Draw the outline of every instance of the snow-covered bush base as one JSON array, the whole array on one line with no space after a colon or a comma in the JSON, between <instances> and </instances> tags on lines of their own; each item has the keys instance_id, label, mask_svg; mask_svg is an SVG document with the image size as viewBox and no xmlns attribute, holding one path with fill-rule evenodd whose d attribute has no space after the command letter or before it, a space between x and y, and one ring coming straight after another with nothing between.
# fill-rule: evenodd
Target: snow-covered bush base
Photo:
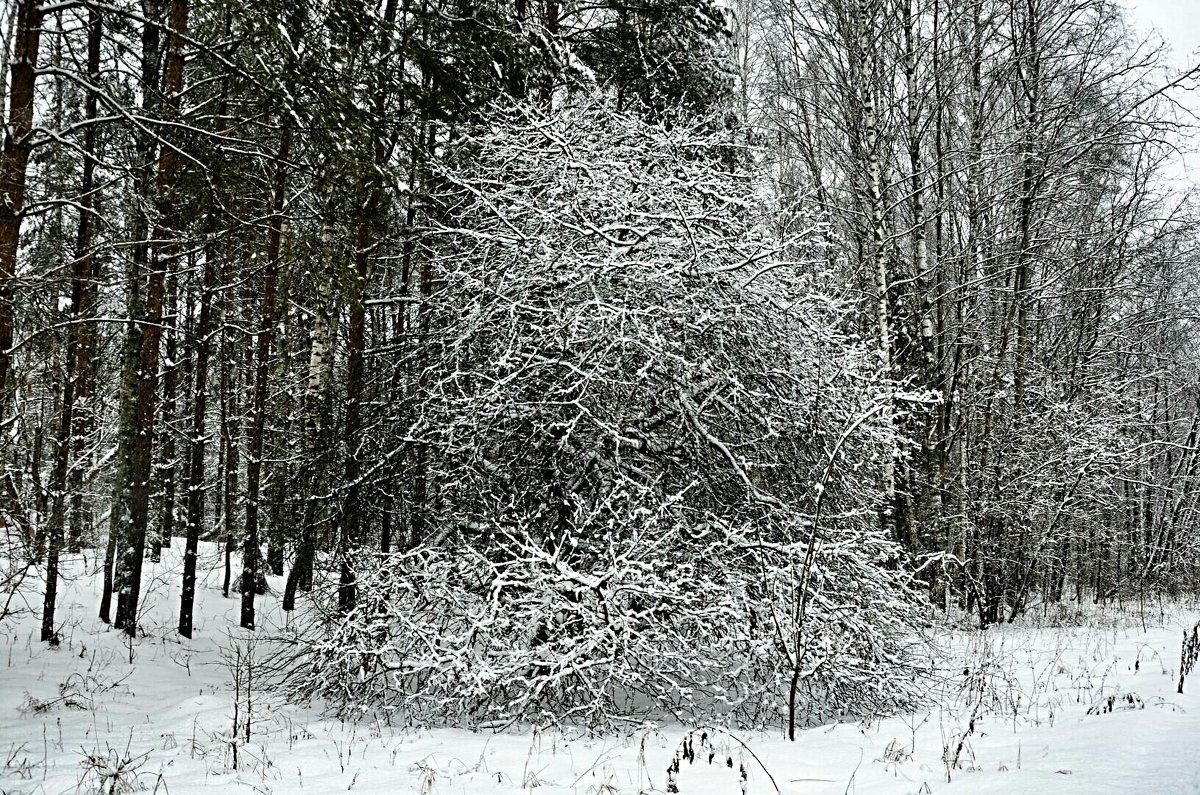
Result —
<instances>
[{"instance_id":1,"label":"snow-covered bush base","mask_svg":"<svg viewBox=\"0 0 1200 795\"><path fill-rule=\"evenodd\" d=\"M512 547L513 557L498 563L471 547L432 549L360 560L362 592L370 595L348 616L314 609L297 633L284 639L290 649L282 687L296 697L320 696L351 714L367 714L403 725L501 726L516 722L562 721L595 727L637 725L647 718L764 727L784 721L792 671L779 643L799 640L799 723L812 724L849 715L888 714L914 706L927 685L930 661L902 576L893 569L867 565L860 554L845 554L850 544L826 543L814 559L807 622L796 625L798 550L764 552L745 537L724 537L701 548L691 560L662 555L677 530L663 527L659 536L644 529L640 535L587 566L542 552L528 538ZM870 539L854 538L859 553ZM890 545L876 539L877 548L890 551Z\"/></svg>"}]
</instances>

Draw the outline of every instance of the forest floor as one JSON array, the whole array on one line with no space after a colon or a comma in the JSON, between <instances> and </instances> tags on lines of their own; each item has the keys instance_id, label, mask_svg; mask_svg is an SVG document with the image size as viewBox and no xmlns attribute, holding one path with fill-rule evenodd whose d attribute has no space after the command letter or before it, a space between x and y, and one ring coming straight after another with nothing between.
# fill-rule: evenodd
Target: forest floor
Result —
<instances>
[{"instance_id":1,"label":"forest floor","mask_svg":"<svg viewBox=\"0 0 1200 795\"><path fill-rule=\"evenodd\" d=\"M62 645L52 650L38 640L41 585L32 575L14 605L22 611L0 623L0 793L147 792L180 795L205 791L260 793L529 793L533 795L655 793L668 791L666 771L690 726L647 726L621 736L593 737L558 729L497 734L450 730L416 731L330 720L317 708L291 706L250 689L251 739L234 739L236 658L263 652L236 627L238 602L221 596L216 550L202 548L203 583L198 593L196 639L183 640L173 631L178 600L178 549L167 550L162 564L147 564L143 636L133 642L94 618L99 584L94 559L73 558L62 600ZM937 633L946 672L930 689L931 706L916 714L809 728L790 744L779 732L714 736L712 765L696 739L696 762L683 762L676 785L682 795L882 793L1200 793L1200 674L1177 696L1181 630L1200 619L1200 606L1156 605L1151 609L1073 613L1069 627L1048 618L982 632L945 629ZM279 614L275 597L261 599L266 633ZM238 735L244 734L246 693L240 688Z\"/></svg>"}]
</instances>

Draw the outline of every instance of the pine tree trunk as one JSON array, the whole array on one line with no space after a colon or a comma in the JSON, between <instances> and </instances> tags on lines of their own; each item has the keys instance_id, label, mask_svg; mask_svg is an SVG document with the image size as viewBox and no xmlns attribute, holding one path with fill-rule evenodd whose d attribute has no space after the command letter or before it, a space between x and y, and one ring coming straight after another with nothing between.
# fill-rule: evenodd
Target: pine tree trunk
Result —
<instances>
[{"instance_id":1,"label":"pine tree trunk","mask_svg":"<svg viewBox=\"0 0 1200 795\"><path fill-rule=\"evenodd\" d=\"M157 386L166 272L174 255L173 232L170 227L174 214L174 191L179 159L177 150L170 144L161 147L158 161L155 242L151 268L147 278L139 356L133 414L135 424L128 477L122 485L122 502L128 505L122 549L117 561L119 569L123 569L115 625L131 635L136 635L136 617L140 594L142 561L144 554L148 524L155 429ZM170 10L170 32L167 49L164 89L169 109L178 112L184 67L183 49L188 20L188 0L172 0Z\"/></svg>"},{"instance_id":2,"label":"pine tree trunk","mask_svg":"<svg viewBox=\"0 0 1200 795\"><path fill-rule=\"evenodd\" d=\"M203 279L195 337L194 389L189 440L189 463L187 476L184 562L178 631L183 637L192 638L199 536L204 519L204 483L205 465L207 392L210 346L209 335L211 326L212 302L216 285L215 246L208 245L204 255ZM210 227L209 236L216 230Z\"/></svg>"},{"instance_id":3,"label":"pine tree trunk","mask_svg":"<svg viewBox=\"0 0 1200 795\"><path fill-rule=\"evenodd\" d=\"M285 119L277 161L272 201L272 217L268 235L266 272L264 276L256 345L256 356L249 445L246 469L246 501L240 621L242 628L255 629L254 599L260 577L259 512L260 485L271 354L275 315L276 290L280 258L284 207L286 196L287 162L290 152L291 124Z\"/></svg>"},{"instance_id":4,"label":"pine tree trunk","mask_svg":"<svg viewBox=\"0 0 1200 795\"><path fill-rule=\"evenodd\" d=\"M235 548L235 531L239 469L239 426L237 415L239 408L238 395L240 391L233 387L240 382L227 324L222 331L220 402L220 422L222 446L218 476L221 487L222 520L221 525L221 538L224 548L224 572L222 590L224 596L229 597L232 580L232 554ZM230 312L229 300L227 290L223 308L223 317L227 319Z\"/></svg>"},{"instance_id":5,"label":"pine tree trunk","mask_svg":"<svg viewBox=\"0 0 1200 795\"><path fill-rule=\"evenodd\" d=\"M366 314L364 302L369 260L367 249L370 237L371 226L365 218L359 221L355 242L355 256L354 289L351 297L347 346L347 382L346 432L347 448L345 467L347 490L343 506L339 549L340 569L338 597L339 610L345 614L357 603L357 586L353 560L361 543L363 524L360 483L362 435L361 403L364 391L364 363Z\"/></svg>"},{"instance_id":6,"label":"pine tree trunk","mask_svg":"<svg viewBox=\"0 0 1200 795\"><path fill-rule=\"evenodd\" d=\"M267 566L273 576L284 576L289 531L297 525L291 520L290 491L293 487L293 463L287 455L281 454L271 468L271 475L267 489L269 518ZM278 288L281 298L278 302L282 311L277 313L280 330L276 344L275 360L271 377L275 383L288 384L290 368L290 352L289 337L294 321L289 305L291 271ZM290 413L293 404L291 387L282 388L272 408L276 417L281 418L270 434L275 449L282 451L288 447Z\"/></svg>"},{"instance_id":7,"label":"pine tree trunk","mask_svg":"<svg viewBox=\"0 0 1200 795\"><path fill-rule=\"evenodd\" d=\"M177 279L171 279L168 284L164 324L167 328L166 338L167 362L162 375L162 410L161 423L166 432L162 434L158 466L159 524L158 530L153 535L152 560L160 560L162 547L170 547L175 523L177 458L175 436L171 426L177 420L177 383L179 371L178 352L178 327L180 323Z\"/></svg>"},{"instance_id":8,"label":"pine tree trunk","mask_svg":"<svg viewBox=\"0 0 1200 795\"><path fill-rule=\"evenodd\" d=\"M118 401L119 407L116 486L110 514L108 551L106 555L105 582L101 597L100 618L108 622L112 595L117 592L118 603L114 626L123 630L131 624L128 603L130 580L136 570L140 577L141 551L134 537L130 485L134 483L135 469L134 459L138 432L137 384L141 367L143 327L143 304L142 281L149 262L149 220L146 209L153 201L153 180L150 172L156 149L156 142L152 135L144 131L136 136L136 167L134 173L134 191L136 198L131 232L133 237L126 274L128 288L125 348ZM141 62L143 91L142 110L146 117L153 116L158 73L160 7L146 1L143 11L148 20L143 25Z\"/></svg>"},{"instance_id":9,"label":"pine tree trunk","mask_svg":"<svg viewBox=\"0 0 1200 795\"><path fill-rule=\"evenodd\" d=\"M298 546L292 568L289 572L282 601L282 609L288 612L294 610L297 591L308 591L312 586L316 539L316 492L323 481L319 456L322 451L326 428L323 394L330 377L332 338L329 303L332 295L330 276L329 250L330 242L328 232L323 230L321 241L320 266L316 275L317 305L315 309L310 339L309 358L304 401L304 440L301 466L307 471L300 484L300 493L304 501Z\"/></svg>"},{"instance_id":10,"label":"pine tree trunk","mask_svg":"<svg viewBox=\"0 0 1200 795\"><path fill-rule=\"evenodd\" d=\"M362 466L361 457L364 449L362 406L365 396L366 299L369 271L371 238L376 234L387 196L381 179L391 148L383 136L376 134L371 142L373 169L368 173L366 199L360 211L355 230L353 286L349 304L349 323L347 345L346 457L345 461L346 489L340 532L340 570L338 596L339 610L344 613L352 609L358 601L358 590L354 563L366 532L361 478ZM397 0L387 0L378 46L380 58L391 57L391 47L388 32L396 20ZM380 84L372 87L373 110L380 118L386 113L385 90ZM557 34L558 22L557 0L547 2L547 31L552 36Z\"/></svg>"},{"instance_id":11,"label":"pine tree trunk","mask_svg":"<svg viewBox=\"0 0 1200 795\"><path fill-rule=\"evenodd\" d=\"M90 123L85 129L77 238L72 277L71 322L67 337L62 392L49 491L52 502L47 523L49 537L41 635L41 641L57 642L57 634L54 630L60 554L64 543L64 519L68 470L72 445L72 433L75 426L75 404L86 363L80 355L83 324L90 307L88 303L93 259L91 249L94 205L95 125ZM98 11L90 9L88 26L88 72L91 77L98 75L102 27ZM97 97L95 91L88 91L85 110L85 120L94 121L97 114ZM73 533L72 546L77 546L78 540Z\"/></svg>"},{"instance_id":12,"label":"pine tree trunk","mask_svg":"<svg viewBox=\"0 0 1200 795\"><path fill-rule=\"evenodd\" d=\"M41 34L42 0L18 0L9 96L9 109L0 162L0 421L7 415L12 385L12 348L15 322L13 291L25 199L27 168L32 146L31 136L34 118L34 91Z\"/></svg>"}]
</instances>

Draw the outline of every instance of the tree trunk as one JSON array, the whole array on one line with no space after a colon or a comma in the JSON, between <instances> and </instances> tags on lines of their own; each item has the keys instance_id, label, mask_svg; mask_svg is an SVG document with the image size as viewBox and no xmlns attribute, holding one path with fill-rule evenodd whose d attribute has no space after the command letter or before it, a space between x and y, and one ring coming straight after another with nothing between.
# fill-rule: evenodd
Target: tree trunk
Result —
<instances>
[{"instance_id":1,"label":"tree trunk","mask_svg":"<svg viewBox=\"0 0 1200 795\"><path fill-rule=\"evenodd\" d=\"M14 327L13 285L17 270L17 258L25 198L27 168L32 146L31 138L34 118L34 91L43 12L41 0L18 0L9 96L9 109L0 164L0 421L7 415L13 378L11 361Z\"/></svg>"},{"instance_id":2,"label":"tree trunk","mask_svg":"<svg viewBox=\"0 0 1200 795\"><path fill-rule=\"evenodd\" d=\"M272 218L268 234L266 272L264 276L257 344L249 446L246 469L246 503L242 577L240 623L243 628L255 629L254 598L260 576L259 517L260 478L264 444L265 417L267 406L267 389L275 315L276 288L280 257L284 208L286 197L287 163L290 152L291 125L286 112L277 161L272 202Z\"/></svg>"},{"instance_id":3,"label":"tree trunk","mask_svg":"<svg viewBox=\"0 0 1200 795\"><path fill-rule=\"evenodd\" d=\"M878 121L875 102L874 40L872 34L872 20L868 0L859 0L856 17L858 56L858 81L863 125L867 188L870 217L870 269L875 282L877 341L882 376L887 380L893 377L890 291L890 279L885 252L886 234L881 162L878 139ZM882 526L889 537L896 537L897 493L896 489L895 450L889 449L882 463L882 491L883 495ZM894 422L893 398L889 389L885 419L890 428Z\"/></svg>"},{"instance_id":4,"label":"tree trunk","mask_svg":"<svg viewBox=\"0 0 1200 795\"><path fill-rule=\"evenodd\" d=\"M330 235L324 230L321 237L320 266L315 276L317 280L317 300L310 339L309 358L304 401L304 445L302 466L305 470L300 492L305 501L301 521L299 542L292 568L289 572L282 601L282 609L287 612L294 609L297 591L311 589L316 545L316 492L322 483L320 455L326 427L322 396L330 376L332 337L329 304L332 292L329 257Z\"/></svg>"},{"instance_id":5,"label":"tree trunk","mask_svg":"<svg viewBox=\"0 0 1200 795\"><path fill-rule=\"evenodd\" d=\"M177 279L171 279L168 284L164 325L168 327L166 335L167 361L162 377L162 397L163 403L161 423L166 432L162 436L158 467L159 527L153 535L152 550L152 560L160 561L162 547L170 547L175 524L177 455L174 430L170 427L177 420L177 383L179 370L178 345L180 318Z\"/></svg>"},{"instance_id":6,"label":"tree trunk","mask_svg":"<svg viewBox=\"0 0 1200 795\"><path fill-rule=\"evenodd\" d=\"M347 490L343 506L340 540L339 610L344 613L353 608L357 600L357 584L352 560L360 543L364 521L362 515L360 474L361 470L362 425L361 406L364 389L364 364L366 313L364 303L369 261L368 250L371 226L366 217L359 221L355 242L355 254L354 289L351 297L347 346L347 393L346 428L347 448L345 466Z\"/></svg>"},{"instance_id":7,"label":"tree trunk","mask_svg":"<svg viewBox=\"0 0 1200 795\"><path fill-rule=\"evenodd\" d=\"M210 345L209 335L211 326L212 300L216 285L216 267L214 261L214 247L208 246L204 256L203 280L195 340L194 387L189 444L189 461L186 498L186 513L184 563L178 632L186 638L192 637L199 535L204 518L204 478L205 468L207 385Z\"/></svg>"},{"instance_id":8,"label":"tree trunk","mask_svg":"<svg viewBox=\"0 0 1200 795\"><path fill-rule=\"evenodd\" d=\"M48 543L45 592L40 640L57 643L57 635L54 630L60 553L63 545L67 479L75 420L74 409L87 363L80 355L80 343L85 315L90 309L88 298L91 287L93 257L91 250L94 206L95 124L85 126L78 227L72 277L71 326L68 330L58 432L56 438L49 490L52 501L48 521ZM88 74L93 78L98 75L102 26L99 12L94 8L89 10L88 33ZM97 113L97 97L95 91L88 91L84 116L89 123L95 120ZM73 546L77 545L77 537L72 536Z\"/></svg>"},{"instance_id":9,"label":"tree trunk","mask_svg":"<svg viewBox=\"0 0 1200 795\"><path fill-rule=\"evenodd\" d=\"M175 186L179 156L173 145L167 144L161 147L158 163L154 259L147 279L133 415L136 423L128 478L123 484L122 502L128 502L128 517L118 566L124 569L118 600L116 626L131 635L136 635L136 613L140 595L141 571L147 532L155 423L157 381L166 270L174 253L174 245L170 241L174 234L169 225L174 217ZM178 111L183 77L183 48L188 22L188 0L172 0L170 11L170 32L167 49L164 89L169 109Z\"/></svg>"},{"instance_id":10,"label":"tree trunk","mask_svg":"<svg viewBox=\"0 0 1200 795\"><path fill-rule=\"evenodd\" d=\"M218 478L221 485L221 537L224 547L224 570L222 590L224 596L229 597L232 578L232 554L235 547L235 532L237 497L237 485L239 477L239 424L237 419L239 390L233 387L241 383L228 327L228 319L231 309L228 289L222 307L222 315L225 322L222 332L220 399L220 422L222 446L219 464ZM229 284L228 267L224 283Z\"/></svg>"}]
</instances>

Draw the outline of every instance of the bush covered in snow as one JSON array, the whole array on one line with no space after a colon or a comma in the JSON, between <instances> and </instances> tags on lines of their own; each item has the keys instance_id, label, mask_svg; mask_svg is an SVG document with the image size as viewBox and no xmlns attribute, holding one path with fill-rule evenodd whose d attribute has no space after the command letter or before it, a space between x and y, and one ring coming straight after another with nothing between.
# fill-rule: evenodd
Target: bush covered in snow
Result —
<instances>
[{"instance_id":1,"label":"bush covered in snow","mask_svg":"<svg viewBox=\"0 0 1200 795\"><path fill-rule=\"evenodd\" d=\"M916 601L893 544L878 533L878 470L896 447L874 361L843 323L848 305L824 277L832 249L815 219L780 212L756 175L751 154L711 127L656 127L605 108L586 105L549 114L511 111L458 140L439 179L439 225L427 256L436 288L422 304L418 410L404 438L378 443L418 451L434 492L401 551L357 558L360 603L347 616L319 609L299 633L287 673L292 691L332 698L347 708L394 711L404 720L476 723L550 716L594 724L661 713L760 725L778 721L790 700L801 723L846 711L894 709L911 700L919 667Z\"/></svg>"}]
</instances>

